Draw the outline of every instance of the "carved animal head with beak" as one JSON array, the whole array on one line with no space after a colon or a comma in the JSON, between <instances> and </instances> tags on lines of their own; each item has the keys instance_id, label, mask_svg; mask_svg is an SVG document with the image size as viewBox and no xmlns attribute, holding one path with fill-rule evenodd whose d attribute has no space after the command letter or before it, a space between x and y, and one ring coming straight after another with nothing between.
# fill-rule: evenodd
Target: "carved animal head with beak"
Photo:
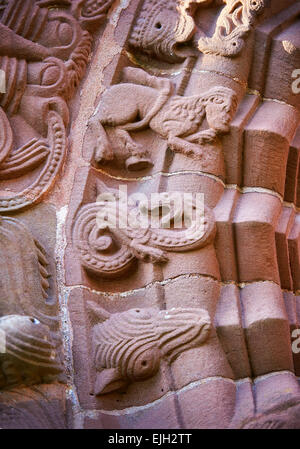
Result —
<instances>
[{"instance_id":1,"label":"carved animal head with beak","mask_svg":"<svg viewBox=\"0 0 300 449\"><path fill-rule=\"evenodd\" d=\"M93 340L94 356L97 372L95 387L95 394L99 395L123 389L130 383L145 380L152 377L158 372L162 358L171 364L181 353L192 348L197 347L204 343L208 338L211 327L211 322L208 314L205 310L196 308L175 308L168 310L157 310L153 308L133 309L120 313L110 315L106 313L107 320L95 326L93 332Z\"/></svg>"}]
</instances>

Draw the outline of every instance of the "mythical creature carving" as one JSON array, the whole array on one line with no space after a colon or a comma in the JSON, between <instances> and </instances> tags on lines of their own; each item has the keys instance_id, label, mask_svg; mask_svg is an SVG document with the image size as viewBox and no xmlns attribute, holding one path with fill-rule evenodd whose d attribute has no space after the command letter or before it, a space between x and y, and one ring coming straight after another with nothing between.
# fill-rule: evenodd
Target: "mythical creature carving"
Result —
<instances>
[{"instance_id":1,"label":"mythical creature carving","mask_svg":"<svg viewBox=\"0 0 300 449\"><path fill-rule=\"evenodd\" d=\"M179 9L179 2L172 0L145 0L139 15L134 25L130 35L129 44L133 49L137 49L145 53L171 63L181 61L185 56L184 51L179 48L179 44L189 41L195 33L196 27L193 19L184 8Z\"/></svg>"},{"instance_id":2,"label":"mythical creature carving","mask_svg":"<svg viewBox=\"0 0 300 449\"><path fill-rule=\"evenodd\" d=\"M142 381L154 376L158 372L162 358L171 364L182 352L204 344L209 337L211 322L208 314L205 310L196 308L176 308L161 311L150 308L143 309L133 309L120 313L110 314L103 310L102 320L107 319L102 323L96 325L93 329L93 342L95 366L98 371L95 384L95 394L99 395L122 389L132 382Z\"/></svg>"},{"instance_id":3,"label":"mythical creature carving","mask_svg":"<svg viewBox=\"0 0 300 449\"><path fill-rule=\"evenodd\" d=\"M28 0L7 0L0 3L0 69L5 72L6 84L5 93L0 93L0 126L2 130L0 140L0 176L2 190L6 192L0 196L0 211L5 212L23 208L39 200L49 189L62 165L67 146L66 129L69 119L67 101L71 99L85 72L91 50L92 37L88 30L101 21L112 1L97 2L78 0L72 2L68 0L50 0L46 1ZM20 178L21 191L17 194L16 179Z\"/></svg>"},{"instance_id":4,"label":"mythical creature carving","mask_svg":"<svg viewBox=\"0 0 300 449\"><path fill-rule=\"evenodd\" d=\"M5 388L20 384L31 384L45 382L62 371L59 359L59 353L58 349L60 344L58 333L59 324L57 315L56 304L48 302L49 278L47 257L45 251L39 242L34 239L26 227L19 221L13 218L3 217L0 221L1 282L0 287L1 298L0 303L0 337L1 341L0 368L0 388Z\"/></svg>"},{"instance_id":5,"label":"mythical creature carving","mask_svg":"<svg viewBox=\"0 0 300 449\"><path fill-rule=\"evenodd\" d=\"M206 54L210 54L219 55L227 57L233 57L239 55L244 46L244 41L251 29L258 15L263 11L265 4L265 0L222 0L226 5L219 16L214 34L211 38L207 37L202 37L198 42L198 47L200 51Z\"/></svg>"},{"instance_id":6,"label":"mythical creature carving","mask_svg":"<svg viewBox=\"0 0 300 449\"><path fill-rule=\"evenodd\" d=\"M237 107L237 99L234 91L226 87L216 86L204 94L185 97L174 95L174 86L168 79L156 77L149 75L141 69L128 67L123 71L128 82L112 86L103 95L96 114L91 119L89 125L89 138L86 144L91 144L94 149L94 157L97 162L111 161L115 156L104 127L113 127L124 149L126 166L130 170L139 170L151 165L150 156L145 149L133 141L129 132L142 130L148 127L167 140L169 147L174 151L198 158L202 157L204 149L200 146L206 142L213 142L218 135L229 131L229 126ZM202 123L206 117L209 128L204 130L200 130Z\"/></svg>"},{"instance_id":7,"label":"mythical creature carving","mask_svg":"<svg viewBox=\"0 0 300 449\"><path fill-rule=\"evenodd\" d=\"M194 38L197 38L197 31L202 35L197 44L199 50L204 53L232 57L237 56L243 48L245 39L252 28L258 16L263 10L265 6L265 0L166 0L162 2L157 0L146 0L133 27L129 41L131 47L147 54L171 63L179 62L188 56L193 54ZM194 12L199 5L203 7L225 5L219 16L213 37L203 36L203 30L198 30L193 18ZM192 47L181 47L180 44L185 44L191 40Z\"/></svg>"},{"instance_id":8,"label":"mythical creature carving","mask_svg":"<svg viewBox=\"0 0 300 449\"><path fill-rule=\"evenodd\" d=\"M123 274L136 259L146 262L157 263L165 263L168 259L168 252L181 252L203 247L209 244L215 236L215 222L213 214L209 208L199 205L194 195L189 200L181 193L160 193L151 198L151 203L144 200L124 200L111 190L108 194L98 198L97 202L83 206L76 217L73 232L73 243L79 255L82 264L88 271L104 277L117 276ZM177 228L173 226L178 223Z\"/></svg>"}]
</instances>

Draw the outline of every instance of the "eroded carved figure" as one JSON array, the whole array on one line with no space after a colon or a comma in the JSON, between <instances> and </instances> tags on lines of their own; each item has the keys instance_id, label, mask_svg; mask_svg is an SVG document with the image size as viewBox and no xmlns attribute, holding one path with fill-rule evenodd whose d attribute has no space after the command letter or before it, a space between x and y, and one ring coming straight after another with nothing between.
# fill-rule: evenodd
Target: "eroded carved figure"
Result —
<instances>
[{"instance_id":1,"label":"eroded carved figure","mask_svg":"<svg viewBox=\"0 0 300 449\"><path fill-rule=\"evenodd\" d=\"M130 310L120 313L112 314L102 311L107 320L93 328L93 341L95 365L98 372L95 387L95 395L109 393L116 390L123 389L131 382L143 381L155 375L159 369L160 364L163 359L170 363L176 359L182 352L204 344L210 334L211 322L208 313L201 309L175 308L163 311L147 308ZM97 307L94 312L97 313Z\"/></svg>"},{"instance_id":2,"label":"eroded carved figure","mask_svg":"<svg viewBox=\"0 0 300 449\"><path fill-rule=\"evenodd\" d=\"M124 75L129 82L116 85L106 91L101 100L96 114L90 121L90 132L91 138L87 140L87 145L91 144L94 149L95 160L99 163L112 160L114 156L113 150L105 131L105 127L113 127L124 150L126 162L126 167L130 170L139 170L151 165L150 154L132 140L129 132L142 130L148 127L167 140L169 147L174 151L201 159L203 152L202 143L214 141L218 135L228 132L230 123L236 111L237 105L237 99L234 91L226 87L218 86L210 89L206 94L184 97L174 94L174 87L169 79L154 77L149 75L140 69L127 67L124 71ZM204 130L200 130L202 123L206 117L209 128Z\"/></svg>"},{"instance_id":3,"label":"eroded carved figure","mask_svg":"<svg viewBox=\"0 0 300 449\"><path fill-rule=\"evenodd\" d=\"M0 335L1 339L0 368L0 388L10 388L17 385L28 385L48 382L63 371L59 354L60 339L58 334L59 326L56 305L47 303L49 288L49 277L47 256L41 244L34 239L26 227L20 221L13 218L2 217L0 221L1 281L0 290L1 294L0 307Z\"/></svg>"},{"instance_id":4,"label":"eroded carved figure","mask_svg":"<svg viewBox=\"0 0 300 449\"><path fill-rule=\"evenodd\" d=\"M146 0L143 4L140 12L133 26L128 43L130 48L137 50L171 63L180 61L185 58L186 52L179 46L190 40L196 31L196 27L193 18L179 2L175 2L171 0Z\"/></svg>"},{"instance_id":5,"label":"eroded carved figure","mask_svg":"<svg viewBox=\"0 0 300 449\"><path fill-rule=\"evenodd\" d=\"M0 69L5 72L5 93L0 93L0 121L1 125L0 148L0 179L2 183L2 189L9 192L0 196L0 211L4 212L24 208L37 201L48 191L63 162L67 146L66 129L69 122L69 114L67 103L73 96L85 72L91 50L92 36L88 31L105 18L105 13L113 2L108 0L99 2L77 0L72 2L68 0L49 1L25 0L3 0L0 5ZM20 184L23 186L25 174L28 181L18 194L17 182L8 182L22 177Z\"/></svg>"},{"instance_id":6,"label":"eroded carved figure","mask_svg":"<svg viewBox=\"0 0 300 449\"><path fill-rule=\"evenodd\" d=\"M176 276L190 272L190 265L197 274L213 278L221 291L215 317L218 337L234 373L224 367L228 384L218 398L221 403L236 401L236 415L228 405L228 416L219 425L250 428L277 428L298 425L299 386L294 371L287 314L295 310L298 292L298 262L299 220L296 202L299 159L290 161L294 175L294 190L292 199L286 204L284 182L289 183L286 168L289 151L299 154L299 101L281 89L285 75L296 69L297 42L293 39L293 30L299 30L297 5L290 3L287 13L279 3L260 0L216 0L164 2L161 10L157 1L145 0L134 21L126 49L127 65L134 64L145 69L125 67L121 83L107 87L89 124L87 145L93 148L95 162L102 163L118 159L130 170L148 169L154 164L151 151L162 138L166 143L164 156L155 163L167 178L156 184L151 177L149 191L154 184L158 191L180 185L183 190L206 191L207 200L215 209L218 233L209 257L205 252L208 248L195 240L190 247L186 241L179 250L186 251L186 262L169 253L178 251L174 229L168 231L162 226L157 229L133 229L129 226L120 229L103 222L103 226L96 225L99 214L108 221L115 212L115 201L88 203L84 200L77 212L73 229L73 242L82 266L89 272L106 277L123 275L134 259L166 264L154 272L160 288L157 301L162 308L178 299L176 288L170 286ZM99 346L97 357L102 369L96 390L106 394L138 379L138 374L128 373L117 356L118 340L111 338L107 347ZM213 292L204 300L207 279L192 279L178 294L188 305L203 301L213 317L215 310L210 309L214 296ZM224 171L196 163L206 151L216 151L225 164ZM198 259L212 260L216 250L218 261L216 271L208 274L192 258L189 249L199 249ZM99 340L105 341L104 331L111 337L111 329L123 328L108 315L107 326L99 325ZM191 372L198 359L194 354L188 374L178 368L171 373L188 384L187 378L194 380ZM244 378L249 391L240 399L241 384L235 383L238 393L229 390L229 381ZM213 422L200 416L196 419L189 414L189 405L182 398L181 411L193 423ZM288 273L291 280L289 293L284 290L280 269ZM158 365L155 351L147 364L152 374ZM142 212L138 205L123 204L125 210ZM156 144L141 145L147 132ZM110 350L115 363L100 358ZM214 232L208 233L203 242L212 243ZM282 63L282 75L270 72ZM138 131L144 132L140 139L130 135ZM214 358L216 364L222 358L221 352ZM195 43L201 54L192 51ZM289 305L286 295L293 298ZM225 411L219 403L216 409ZM169 149L182 155L170 154ZM294 314L290 325L295 326ZM219 279L220 267L222 284Z\"/></svg>"},{"instance_id":7,"label":"eroded carved figure","mask_svg":"<svg viewBox=\"0 0 300 449\"><path fill-rule=\"evenodd\" d=\"M24 384L29 385L44 383L50 383L54 379L56 375L62 372L62 367L57 355L57 344L53 340L49 328L41 323L34 317L18 315L9 315L0 318L0 333L3 337L5 342L4 352L0 354L0 389L4 387Z\"/></svg>"},{"instance_id":8,"label":"eroded carved figure","mask_svg":"<svg viewBox=\"0 0 300 449\"><path fill-rule=\"evenodd\" d=\"M207 245L215 238L215 221L212 211L207 207L201 207L194 196L189 201L180 194L164 192L156 195L151 201L123 199L118 193L104 187L102 192L108 191L108 195L100 196L96 203L88 204L80 209L75 221L73 231L73 243L77 250L82 264L87 270L103 276L115 276L124 273L136 258L144 262L165 263L169 259L168 252L181 252L203 247ZM176 227L172 226L177 219L180 226Z\"/></svg>"},{"instance_id":9,"label":"eroded carved figure","mask_svg":"<svg viewBox=\"0 0 300 449\"><path fill-rule=\"evenodd\" d=\"M200 51L206 54L211 54L229 57L234 57L240 54L244 46L245 40L251 29L258 14L259 14L263 11L265 4L265 0L222 0L225 5L218 18L214 35L210 38L206 37L201 37L198 42L198 47Z\"/></svg>"}]
</instances>

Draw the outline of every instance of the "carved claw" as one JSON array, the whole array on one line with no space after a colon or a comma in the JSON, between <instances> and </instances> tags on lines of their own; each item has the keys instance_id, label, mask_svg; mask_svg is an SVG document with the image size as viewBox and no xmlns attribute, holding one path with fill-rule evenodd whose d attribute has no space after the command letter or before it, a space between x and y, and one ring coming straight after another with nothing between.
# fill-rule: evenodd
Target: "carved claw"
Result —
<instances>
[{"instance_id":1,"label":"carved claw","mask_svg":"<svg viewBox=\"0 0 300 449\"><path fill-rule=\"evenodd\" d=\"M209 143L214 141L217 135L216 131L215 130L210 128L210 129L205 130L198 133L192 136L190 136L186 139L190 142L196 142L199 144Z\"/></svg>"},{"instance_id":2,"label":"carved claw","mask_svg":"<svg viewBox=\"0 0 300 449\"><path fill-rule=\"evenodd\" d=\"M169 146L172 151L176 152L189 156L196 155L194 156L202 157L203 153L201 148L199 145L188 142L185 140L176 138L176 139L169 140Z\"/></svg>"},{"instance_id":3,"label":"carved claw","mask_svg":"<svg viewBox=\"0 0 300 449\"><path fill-rule=\"evenodd\" d=\"M136 240L133 240L131 244L131 248L134 254L137 258L146 262L157 263L164 263L168 261L168 257L166 253L160 249L138 243Z\"/></svg>"}]
</instances>

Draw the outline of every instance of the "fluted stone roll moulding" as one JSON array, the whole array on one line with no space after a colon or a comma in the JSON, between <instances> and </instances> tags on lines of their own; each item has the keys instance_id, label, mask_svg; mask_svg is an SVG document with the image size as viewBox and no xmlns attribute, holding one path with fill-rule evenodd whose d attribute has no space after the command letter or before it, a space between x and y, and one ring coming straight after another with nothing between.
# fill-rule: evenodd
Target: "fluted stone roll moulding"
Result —
<instances>
[{"instance_id":1,"label":"fluted stone roll moulding","mask_svg":"<svg viewBox=\"0 0 300 449\"><path fill-rule=\"evenodd\" d=\"M0 87L0 428L97 428L101 429L282 428L300 428L300 355L300 36L300 0L0 0L0 76L5 88Z\"/></svg>"}]
</instances>

